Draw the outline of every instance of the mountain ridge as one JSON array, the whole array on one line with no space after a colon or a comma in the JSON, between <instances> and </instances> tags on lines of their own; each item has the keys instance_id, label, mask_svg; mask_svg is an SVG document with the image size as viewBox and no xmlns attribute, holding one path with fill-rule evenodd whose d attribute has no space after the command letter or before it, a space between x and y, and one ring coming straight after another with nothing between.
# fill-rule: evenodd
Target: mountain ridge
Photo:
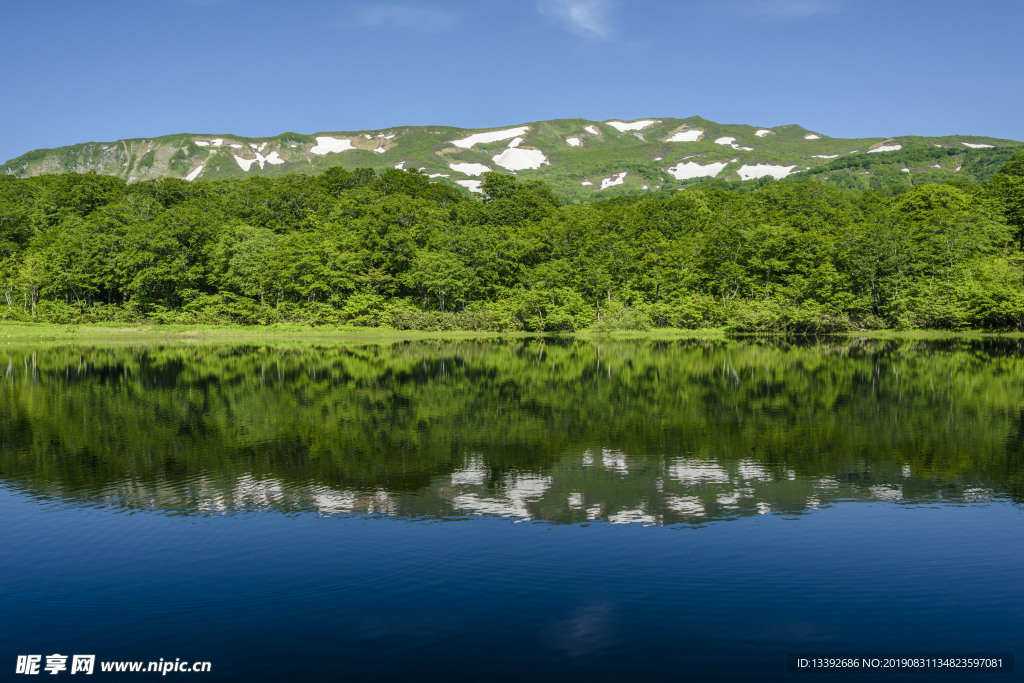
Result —
<instances>
[{"instance_id":1,"label":"mountain ridge","mask_svg":"<svg viewBox=\"0 0 1024 683\"><path fill-rule=\"evenodd\" d=\"M793 124L771 127L719 123L696 116L621 120L553 119L492 128L470 129L447 126L405 126L361 131L323 131L308 135L291 132L256 138L227 134L176 134L147 138L133 138L33 150L0 165L1 175L27 177L50 173L102 173L133 182L172 177L195 181L320 172L332 167L418 170L438 181L478 192L481 173L491 171L546 181L565 201L585 201L651 190L680 188L698 181L820 176L821 181L851 185L871 183L878 172L889 178L900 172L927 183L962 173L967 157L1003 157L1009 150L1022 148L1023 142L973 135L837 138ZM834 161L867 157L852 174ZM961 174L971 180L983 179L969 171Z\"/></svg>"}]
</instances>

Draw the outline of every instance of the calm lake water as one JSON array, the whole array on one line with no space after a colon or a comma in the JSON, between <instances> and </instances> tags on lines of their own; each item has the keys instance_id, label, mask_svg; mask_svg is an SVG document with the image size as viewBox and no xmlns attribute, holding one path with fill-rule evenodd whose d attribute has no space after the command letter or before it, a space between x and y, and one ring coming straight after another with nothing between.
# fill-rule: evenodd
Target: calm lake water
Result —
<instances>
[{"instance_id":1,"label":"calm lake water","mask_svg":"<svg viewBox=\"0 0 1024 683\"><path fill-rule=\"evenodd\" d=\"M787 674L787 653L1013 653L1024 640L1024 362L1018 340L604 341L520 339L382 344L112 345L68 344L0 345L0 625L4 669L13 678L18 655L93 654L101 661L210 661L211 672L167 674L197 680L485 679L490 681L789 680L1018 680L1023 674L920 671L837 675ZM95 675L126 680L157 676L105 673Z\"/></svg>"}]
</instances>

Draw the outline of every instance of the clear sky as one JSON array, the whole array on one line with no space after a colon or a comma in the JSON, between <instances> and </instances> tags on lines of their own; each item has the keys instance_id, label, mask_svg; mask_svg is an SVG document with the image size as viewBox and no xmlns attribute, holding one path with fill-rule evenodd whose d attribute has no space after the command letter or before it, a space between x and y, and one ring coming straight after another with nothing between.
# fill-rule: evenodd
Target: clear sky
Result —
<instances>
[{"instance_id":1,"label":"clear sky","mask_svg":"<svg viewBox=\"0 0 1024 683\"><path fill-rule=\"evenodd\" d=\"M36 148L187 132L252 136L368 129L421 124L493 127L553 118L624 119L699 115L718 122L770 126L796 123L834 137L969 134L1024 140L1023 3L1019 0L735 0L424 0L387 2L334 0L1 0L3 63L0 78L0 162Z\"/></svg>"}]
</instances>

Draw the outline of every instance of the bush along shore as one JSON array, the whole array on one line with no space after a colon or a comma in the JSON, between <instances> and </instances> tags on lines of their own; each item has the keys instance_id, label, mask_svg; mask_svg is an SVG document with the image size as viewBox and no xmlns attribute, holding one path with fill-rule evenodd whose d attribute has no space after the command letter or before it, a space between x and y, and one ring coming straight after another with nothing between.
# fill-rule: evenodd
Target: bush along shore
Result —
<instances>
[{"instance_id":1,"label":"bush along shore","mask_svg":"<svg viewBox=\"0 0 1024 683\"><path fill-rule=\"evenodd\" d=\"M332 168L321 175L196 182L168 179L131 184L109 176L72 174L0 179L0 319L19 322L271 325L275 324L338 325L429 331L505 331L644 330L660 327L765 332L815 333L881 329L1024 330L1024 154L1017 154L984 183L897 184L865 191L804 180L694 185L687 190L621 197L587 205L565 206L545 183L486 173L477 197L413 171Z\"/></svg>"}]
</instances>

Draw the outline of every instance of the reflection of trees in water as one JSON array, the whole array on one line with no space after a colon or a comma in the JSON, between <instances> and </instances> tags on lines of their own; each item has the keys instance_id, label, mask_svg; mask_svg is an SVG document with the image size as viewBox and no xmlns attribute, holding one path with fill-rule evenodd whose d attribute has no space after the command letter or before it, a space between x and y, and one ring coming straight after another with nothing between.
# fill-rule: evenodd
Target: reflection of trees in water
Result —
<instances>
[{"instance_id":1,"label":"reflection of trees in water","mask_svg":"<svg viewBox=\"0 0 1024 683\"><path fill-rule=\"evenodd\" d=\"M984 500L1006 492L1021 500L1023 394L1018 343L1001 340L886 341L844 340L800 344L760 340L666 341L519 340L507 341L420 342L359 346L216 345L133 347L40 346L0 349L0 395L5 415L0 427L0 472L11 485L38 493L141 509L208 514L250 509L426 515L479 514L573 522L591 519L659 524L773 513L794 514L845 499L888 501Z\"/></svg>"}]
</instances>

